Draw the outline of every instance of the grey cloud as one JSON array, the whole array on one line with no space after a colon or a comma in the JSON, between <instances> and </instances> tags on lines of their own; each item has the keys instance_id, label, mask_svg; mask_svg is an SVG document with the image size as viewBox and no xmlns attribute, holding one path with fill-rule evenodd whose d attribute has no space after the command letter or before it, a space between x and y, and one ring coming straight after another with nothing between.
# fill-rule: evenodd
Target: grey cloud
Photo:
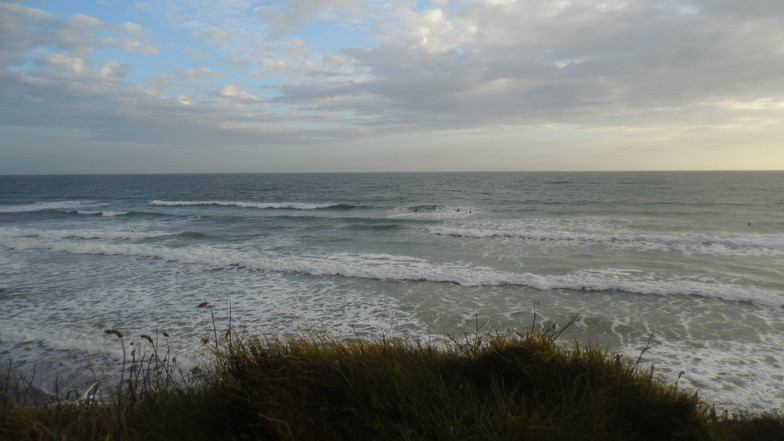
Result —
<instances>
[{"instance_id":1,"label":"grey cloud","mask_svg":"<svg viewBox=\"0 0 784 441\"><path fill-rule=\"evenodd\" d=\"M754 1L750 2L708 1L677 2L640 1L615 10L599 11L593 2L573 2L561 12L546 10L554 2L532 1L503 6L476 5L447 18L476 26L476 37L446 52L434 53L402 40L382 40L378 47L349 49L343 52L369 73L370 79L335 89L320 82L288 84L277 100L293 105L367 112L374 116L372 124L428 129L477 127L497 123L522 124L565 123L600 126L619 124L620 114L625 123L643 123L651 109L667 109L677 119L681 109L729 99L784 98L784 30L779 17L784 17L784 2ZM714 109L712 113L726 115L722 109Z\"/></svg>"},{"instance_id":2,"label":"grey cloud","mask_svg":"<svg viewBox=\"0 0 784 441\"><path fill-rule=\"evenodd\" d=\"M721 104L772 98L774 102L784 101L784 25L784 3L759 0L740 3L721 0L668 2L640 0L622 8L599 11L595 2L574 2L561 11L550 9L555 1L531 0L507 5L475 4L443 14L452 26L439 36L439 48L429 47L405 26L421 25L398 20L379 27L377 46L348 48L325 56L322 68L305 73L292 66L288 83L274 86L277 96L267 100L268 84L256 87L236 78L227 78L222 89L205 92L198 82L223 75L207 68L184 69L148 78L149 87L134 86L122 80L130 68L119 63L96 65L90 58L91 50L118 42L117 28L83 16L63 20L45 12L0 1L0 126L76 130L97 141L205 147L231 143L237 145L308 143L370 135L557 123L596 127L696 124L733 124L753 111ZM281 32L331 8L357 8L355 0L328 2L297 0L287 9L268 14ZM260 63L281 76L289 73L270 48ZM175 98L161 95L162 90L189 88L200 96ZM781 115L780 107L753 109L754 115ZM247 12L247 2L232 1L233 8ZM169 13L187 9L189 2L182 0ZM239 63L239 58L226 56L223 63ZM8 67L25 62L25 72ZM207 17L204 5L194 15ZM282 129L295 126L321 129ZM230 28L240 36L242 26Z\"/></svg>"},{"instance_id":3,"label":"grey cloud","mask_svg":"<svg viewBox=\"0 0 784 441\"><path fill-rule=\"evenodd\" d=\"M251 118L215 103L196 106L183 105L176 99L164 98L137 90L130 86L110 85L104 90L93 88L91 79L73 80L67 86L60 82L40 77L36 78L6 72L0 75L0 96L5 97L0 104L0 126L40 128L55 127L71 130L85 130L93 141L162 144L197 148L212 147L225 143L227 134L231 133L232 143L251 145L261 142L287 143L299 141L298 137L293 134L275 130L274 126L282 121L280 117L257 115ZM227 122L234 122L231 130L221 128Z\"/></svg>"},{"instance_id":4,"label":"grey cloud","mask_svg":"<svg viewBox=\"0 0 784 441\"><path fill-rule=\"evenodd\" d=\"M7 130L30 134L32 129L78 133L80 138L94 142L183 146L203 148L226 144L254 146L263 143L283 144L301 142L329 135L318 131L296 131L283 128L288 120L285 115L269 114L247 107L257 101L254 96L234 86L221 88L221 92L204 92L198 85L199 80L220 77L224 74L207 68L184 69L150 78L151 87L136 86L124 80L130 68L114 60L96 63L91 58L92 51L118 41L114 36L104 37L102 33L122 30L125 25L112 26L86 16L76 16L65 19L31 8L0 2L3 13L0 18L0 126ZM187 95L177 98L160 95L160 90L189 87L201 95L197 105ZM13 63L26 63L23 69L10 69ZM7 138L2 144L3 149L10 147Z\"/></svg>"},{"instance_id":5,"label":"grey cloud","mask_svg":"<svg viewBox=\"0 0 784 441\"><path fill-rule=\"evenodd\" d=\"M2 67L12 64L22 63L31 56L32 50L42 50L52 52L65 52L72 56L86 58L95 49L112 46L131 52L137 52L148 55L156 52L155 48L140 41L125 37L129 28L124 24L114 26L106 24L95 18L84 15L76 15L66 18L61 18L44 11L10 3L0 2L0 62ZM131 27L131 33L138 33Z\"/></svg>"}]
</instances>

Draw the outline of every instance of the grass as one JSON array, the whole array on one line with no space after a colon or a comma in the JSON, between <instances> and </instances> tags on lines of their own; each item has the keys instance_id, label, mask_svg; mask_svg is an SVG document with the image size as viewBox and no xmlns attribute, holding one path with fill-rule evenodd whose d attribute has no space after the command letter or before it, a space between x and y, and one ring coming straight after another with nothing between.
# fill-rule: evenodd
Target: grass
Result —
<instances>
[{"instance_id":1,"label":"grass","mask_svg":"<svg viewBox=\"0 0 784 441\"><path fill-rule=\"evenodd\" d=\"M216 327L209 341L216 359L197 377L183 375L169 356L165 335L162 347L152 335L136 338L132 355L126 352L121 383L108 401L90 397L77 401L32 405L19 401L8 380L0 390L0 439L15 440L534 440L602 441L607 440L683 440L752 441L784 439L784 418L777 415L748 415L718 416L694 394L663 383L633 360L575 343L567 347L556 342L559 331L473 335L443 346L402 339L340 339L327 335L281 338L236 337L229 331L220 337ZM131 347L127 337L110 329L126 350Z\"/></svg>"}]
</instances>

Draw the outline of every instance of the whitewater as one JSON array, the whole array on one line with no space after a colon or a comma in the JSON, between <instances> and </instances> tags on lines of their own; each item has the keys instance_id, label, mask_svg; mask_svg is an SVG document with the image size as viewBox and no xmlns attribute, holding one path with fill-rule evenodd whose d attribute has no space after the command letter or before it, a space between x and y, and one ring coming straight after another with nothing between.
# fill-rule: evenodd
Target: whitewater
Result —
<instances>
[{"instance_id":1,"label":"whitewater","mask_svg":"<svg viewBox=\"0 0 784 441\"><path fill-rule=\"evenodd\" d=\"M220 327L230 320L246 332L263 335L283 335L319 331L348 336L401 336L437 341L478 331L523 331L561 324L578 317L562 338L592 344L636 358L647 347L642 360L666 380L690 388L721 409L784 410L784 359L780 350L784 343L784 172L647 172L643 173L467 173L0 176L0 362L23 374L35 372L38 387L79 390L117 371L122 350L104 329L121 329L129 335L165 333L184 370L199 364L207 353L200 339L212 333L212 317L195 306L209 300Z\"/></svg>"}]
</instances>

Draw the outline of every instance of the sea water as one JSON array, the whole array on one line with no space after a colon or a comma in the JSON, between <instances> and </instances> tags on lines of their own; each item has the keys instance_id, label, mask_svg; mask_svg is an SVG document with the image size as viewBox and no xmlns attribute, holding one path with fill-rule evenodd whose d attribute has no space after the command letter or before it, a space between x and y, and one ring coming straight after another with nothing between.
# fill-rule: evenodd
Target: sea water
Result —
<instances>
[{"instance_id":1,"label":"sea water","mask_svg":"<svg viewBox=\"0 0 784 441\"><path fill-rule=\"evenodd\" d=\"M120 329L129 336L169 334L168 344L183 366L197 365L207 352L201 338L213 334L213 317L198 303L210 301L218 329L231 325L253 335L283 335L325 331L337 336L402 336L434 342L489 330L523 332L577 320L560 339L588 343L635 358L643 352L643 361L667 382L697 391L703 399L725 409L784 410L784 172L647 172L639 173L221 174L217 175L0 176L0 363L30 376L45 390L87 387L95 378L116 372L123 352L115 336L102 333L106 328Z\"/></svg>"}]
</instances>

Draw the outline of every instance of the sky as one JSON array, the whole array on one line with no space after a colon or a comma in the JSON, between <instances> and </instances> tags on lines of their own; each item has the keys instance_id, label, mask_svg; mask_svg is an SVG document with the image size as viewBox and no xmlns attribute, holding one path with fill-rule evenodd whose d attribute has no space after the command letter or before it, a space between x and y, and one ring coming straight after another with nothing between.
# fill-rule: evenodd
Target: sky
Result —
<instances>
[{"instance_id":1,"label":"sky","mask_svg":"<svg viewBox=\"0 0 784 441\"><path fill-rule=\"evenodd\" d=\"M0 0L0 174L103 173L600 170L727 170L784 169L784 0L305 0Z\"/></svg>"}]
</instances>

